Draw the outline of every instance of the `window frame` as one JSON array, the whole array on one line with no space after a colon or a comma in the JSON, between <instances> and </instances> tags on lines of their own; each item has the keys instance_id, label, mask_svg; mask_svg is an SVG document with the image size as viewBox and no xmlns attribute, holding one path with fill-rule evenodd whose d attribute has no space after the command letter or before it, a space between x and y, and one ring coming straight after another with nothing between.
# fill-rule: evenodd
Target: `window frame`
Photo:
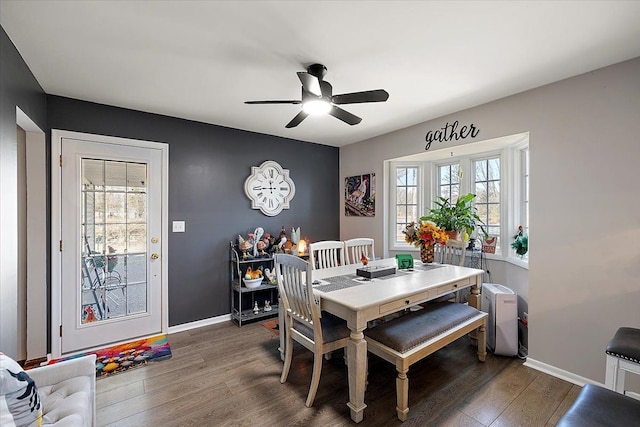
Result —
<instances>
[{"instance_id":1,"label":"window frame","mask_svg":"<svg viewBox=\"0 0 640 427\"><path fill-rule=\"evenodd\" d=\"M397 168L415 167L418 171L417 176L417 193L418 199L417 204L418 218L425 215L425 206L424 201L426 200L425 189L426 189L425 180L432 181L425 173L425 162L391 161L389 170L391 178L389 188L389 206L391 214L390 217L388 234L390 251L396 251L419 250L409 243L396 241L397 220L396 213L397 188L396 184L397 174Z\"/></svg>"},{"instance_id":2,"label":"window frame","mask_svg":"<svg viewBox=\"0 0 640 427\"><path fill-rule=\"evenodd\" d=\"M508 215L508 209L505 205L505 188L508 189L509 183L507 178L505 181L505 154L505 150L481 153L470 157L470 170L472 170L474 175L469 178L469 186L470 190L464 193L473 192L475 193L475 162L482 161L488 161L494 159L499 159L500 165L500 177L499 181L500 187L500 197L499 201L500 217L500 225L499 238L500 246L496 247L496 251L495 254L485 254L488 255L499 256L503 254L504 242L504 228L506 215ZM478 238L481 238L481 229L476 229ZM475 205L475 198L474 200L474 207Z\"/></svg>"},{"instance_id":3,"label":"window frame","mask_svg":"<svg viewBox=\"0 0 640 427\"><path fill-rule=\"evenodd\" d=\"M529 144L527 140L523 143L515 144L508 147L510 159L511 173L513 177L513 188L510 195L515 202L513 208L510 213L510 232L508 235L508 251L507 260L511 263L524 268L528 268L529 262L528 252L525 258L519 257L511 246L513 240L513 236L517 233L518 226L523 224L526 219L526 214L524 211L524 197L526 193L524 186L526 185L524 173L526 169L524 163L524 152L528 151L530 156ZM529 230L526 230L526 234L529 235Z\"/></svg>"}]
</instances>

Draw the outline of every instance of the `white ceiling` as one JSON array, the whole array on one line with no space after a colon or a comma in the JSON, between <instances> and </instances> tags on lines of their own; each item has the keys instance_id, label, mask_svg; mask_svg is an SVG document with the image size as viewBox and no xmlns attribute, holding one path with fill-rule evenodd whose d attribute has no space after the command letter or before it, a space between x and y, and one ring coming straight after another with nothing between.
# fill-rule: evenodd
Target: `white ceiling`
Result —
<instances>
[{"instance_id":1,"label":"white ceiling","mask_svg":"<svg viewBox=\"0 0 640 427\"><path fill-rule=\"evenodd\" d=\"M640 1L291 1L30 1L0 0L0 22L46 93L333 146L346 145L621 61L640 56ZM382 103L343 105L344 109L363 118L361 123L352 127L330 116L308 118L294 129L284 127L299 112L300 105L244 105L247 100L300 99L300 82L295 73L318 61L329 68L325 79L333 84L334 94L384 88L390 93L389 101Z\"/></svg>"}]
</instances>

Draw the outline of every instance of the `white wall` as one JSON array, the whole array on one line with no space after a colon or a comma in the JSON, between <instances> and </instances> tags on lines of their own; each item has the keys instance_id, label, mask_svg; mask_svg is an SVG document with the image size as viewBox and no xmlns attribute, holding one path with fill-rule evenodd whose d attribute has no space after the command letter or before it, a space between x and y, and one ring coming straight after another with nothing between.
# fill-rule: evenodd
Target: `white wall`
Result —
<instances>
[{"instance_id":1,"label":"white wall","mask_svg":"<svg viewBox=\"0 0 640 427\"><path fill-rule=\"evenodd\" d=\"M475 139L463 140L463 144L529 131L530 151L530 227L529 286L515 291L527 295L529 315L529 358L598 382L604 382L605 361L604 348L619 326L640 326L640 198L638 165L640 158L640 57L628 61L575 77L342 148L340 152L341 177L371 172L383 177L383 162L388 159L424 152L426 131L439 129L447 122L473 123L480 131ZM382 255L384 237L383 180L378 178L376 214L373 218L345 217L341 206L341 240L364 235L374 237ZM519 280L520 272L504 268L505 279ZM431 150L461 145L434 143Z\"/></svg>"},{"instance_id":2,"label":"white wall","mask_svg":"<svg viewBox=\"0 0 640 427\"><path fill-rule=\"evenodd\" d=\"M27 223L26 219L27 209L27 187L26 164L26 134L25 130L17 126L17 202L17 213L18 251L17 256L18 260L17 279L17 343L18 347L17 352L17 356L19 360L26 360L27 301Z\"/></svg>"}]
</instances>

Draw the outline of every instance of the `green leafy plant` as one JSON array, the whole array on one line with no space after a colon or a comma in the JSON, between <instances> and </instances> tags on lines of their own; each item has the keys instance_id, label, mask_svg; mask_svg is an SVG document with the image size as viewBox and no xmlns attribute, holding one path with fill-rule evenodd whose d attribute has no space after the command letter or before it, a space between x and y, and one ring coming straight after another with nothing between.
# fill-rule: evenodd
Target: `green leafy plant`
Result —
<instances>
[{"instance_id":1,"label":"green leafy plant","mask_svg":"<svg viewBox=\"0 0 640 427\"><path fill-rule=\"evenodd\" d=\"M475 206L473 206L473 199L477 196L473 193L469 193L459 197L455 204L451 203L450 199L440 196L434 201L435 207L431 209L426 217L421 217L421 221L427 220L432 221L439 227L448 231L456 231L465 232L469 235L471 235L477 224L486 235L481 219L477 214Z\"/></svg>"},{"instance_id":2,"label":"green leafy plant","mask_svg":"<svg viewBox=\"0 0 640 427\"><path fill-rule=\"evenodd\" d=\"M522 225L520 225L517 232L513 237L513 241L510 246L515 250L516 254L522 257L528 252L528 236L524 234L524 231Z\"/></svg>"}]
</instances>

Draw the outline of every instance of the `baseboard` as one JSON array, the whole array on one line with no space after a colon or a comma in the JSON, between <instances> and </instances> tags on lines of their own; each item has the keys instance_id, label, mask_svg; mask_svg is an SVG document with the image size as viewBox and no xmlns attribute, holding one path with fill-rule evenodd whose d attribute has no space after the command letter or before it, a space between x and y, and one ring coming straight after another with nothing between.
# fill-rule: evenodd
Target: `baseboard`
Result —
<instances>
[{"instance_id":1,"label":"baseboard","mask_svg":"<svg viewBox=\"0 0 640 427\"><path fill-rule=\"evenodd\" d=\"M551 365L529 358L528 357L524 365L531 368L545 373L558 378L582 387L588 383L598 385L604 387L604 384L592 380L561 369Z\"/></svg>"},{"instance_id":2,"label":"baseboard","mask_svg":"<svg viewBox=\"0 0 640 427\"><path fill-rule=\"evenodd\" d=\"M528 357L524 365L525 366L529 367L566 381L582 387L588 383L597 385L607 388L604 384L592 380L558 368L544 363ZM640 393L626 391L624 394L637 400L640 400Z\"/></svg>"},{"instance_id":3,"label":"baseboard","mask_svg":"<svg viewBox=\"0 0 640 427\"><path fill-rule=\"evenodd\" d=\"M192 322L171 326L168 329L168 334L180 332L211 325L217 324L231 320L231 314L227 314L225 315L219 316Z\"/></svg>"},{"instance_id":4,"label":"baseboard","mask_svg":"<svg viewBox=\"0 0 640 427\"><path fill-rule=\"evenodd\" d=\"M626 390L625 395L633 398L637 400L640 400L640 393L631 392Z\"/></svg>"}]
</instances>

